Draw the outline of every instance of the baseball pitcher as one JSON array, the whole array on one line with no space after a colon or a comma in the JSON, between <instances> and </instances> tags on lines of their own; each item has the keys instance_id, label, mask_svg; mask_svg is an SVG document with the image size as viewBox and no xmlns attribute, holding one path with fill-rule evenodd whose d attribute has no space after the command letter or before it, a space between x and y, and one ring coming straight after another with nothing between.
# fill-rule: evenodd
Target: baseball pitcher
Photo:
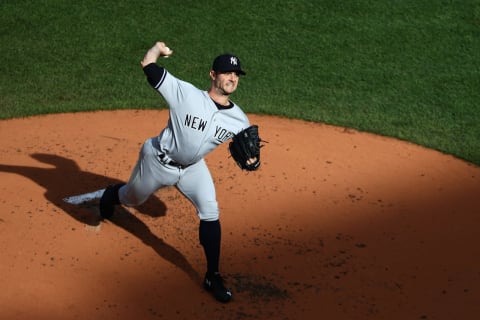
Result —
<instances>
[{"instance_id":1,"label":"baseball pitcher","mask_svg":"<svg viewBox=\"0 0 480 320\"><path fill-rule=\"evenodd\" d=\"M260 146L261 140L258 135L258 126L250 125L248 118L238 105L230 100L230 96L237 88L241 74L245 75L238 57L230 54L223 54L215 58L210 73L211 87L206 91L197 88L191 84L177 78L156 62L161 57L169 57L174 53L162 42L157 42L145 55L141 64L149 84L164 98L169 107L169 121L159 135L146 140L142 147L135 167L128 182L107 187L100 200L99 209L103 218L108 220L114 213L115 205L136 206L146 201L148 197L162 187L173 185L192 202L196 209L199 219L199 239L206 257L206 272L203 285L218 301L229 302L232 298L232 293L225 286L219 270L221 239L221 228L219 218L219 212L213 180L203 157L223 143L230 140L229 149L233 158L240 168L251 171L259 169L260 163Z\"/></svg>"}]
</instances>

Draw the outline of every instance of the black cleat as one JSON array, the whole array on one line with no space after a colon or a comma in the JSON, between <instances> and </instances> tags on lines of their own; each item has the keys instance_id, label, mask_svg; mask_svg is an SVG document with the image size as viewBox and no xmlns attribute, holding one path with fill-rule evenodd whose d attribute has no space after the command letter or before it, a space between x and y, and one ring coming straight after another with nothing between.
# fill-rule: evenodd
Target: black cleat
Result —
<instances>
[{"instance_id":1,"label":"black cleat","mask_svg":"<svg viewBox=\"0 0 480 320\"><path fill-rule=\"evenodd\" d=\"M219 272L212 274L206 273L204 281L204 288L208 291L212 293L216 300L225 303L229 302L232 298L232 294L230 290L225 287L223 283L223 279Z\"/></svg>"},{"instance_id":2,"label":"black cleat","mask_svg":"<svg viewBox=\"0 0 480 320\"><path fill-rule=\"evenodd\" d=\"M103 219L109 219L113 215L115 206L116 205L120 204L118 193L118 189L126 184L122 183L121 184L111 185L106 188L100 200L99 204L99 208L100 214Z\"/></svg>"}]
</instances>

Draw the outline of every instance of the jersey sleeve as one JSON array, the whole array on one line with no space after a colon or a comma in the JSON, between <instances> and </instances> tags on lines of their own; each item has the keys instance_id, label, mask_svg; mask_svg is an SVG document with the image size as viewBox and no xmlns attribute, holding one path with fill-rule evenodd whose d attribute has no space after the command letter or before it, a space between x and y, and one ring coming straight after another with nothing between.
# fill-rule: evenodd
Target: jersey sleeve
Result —
<instances>
[{"instance_id":1,"label":"jersey sleeve","mask_svg":"<svg viewBox=\"0 0 480 320\"><path fill-rule=\"evenodd\" d=\"M190 92L197 90L192 84L181 80L172 75L164 68L155 63L151 63L143 68L144 72L147 77L147 80L154 89L161 94L168 104L170 108L175 108L181 105Z\"/></svg>"},{"instance_id":2,"label":"jersey sleeve","mask_svg":"<svg viewBox=\"0 0 480 320\"><path fill-rule=\"evenodd\" d=\"M146 76L147 76L147 80L151 86L155 89L159 89L158 88L162 83L165 77L166 71L163 67L161 67L154 63L151 63L144 67L143 70Z\"/></svg>"}]
</instances>

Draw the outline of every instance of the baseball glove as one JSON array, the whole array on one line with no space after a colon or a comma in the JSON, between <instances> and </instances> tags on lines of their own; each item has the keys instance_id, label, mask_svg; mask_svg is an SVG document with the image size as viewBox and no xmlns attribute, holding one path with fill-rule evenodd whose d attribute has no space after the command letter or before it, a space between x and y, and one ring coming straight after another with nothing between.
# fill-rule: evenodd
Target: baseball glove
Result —
<instances>
[{"instance_id":1,"label":"baseball glove","mask_svg":"<svg viewBox=\"0 0 480 320\"><path fill-rule=\"evenodd\" d=\"M260 148L262 147L260 144L262 141L259 136L258 131L258 125L252 125L235 135L229 145L229 150L232 157L238 165L242 170L253 171L258 169L260 165Z\"/></svg>"}]
</instances>

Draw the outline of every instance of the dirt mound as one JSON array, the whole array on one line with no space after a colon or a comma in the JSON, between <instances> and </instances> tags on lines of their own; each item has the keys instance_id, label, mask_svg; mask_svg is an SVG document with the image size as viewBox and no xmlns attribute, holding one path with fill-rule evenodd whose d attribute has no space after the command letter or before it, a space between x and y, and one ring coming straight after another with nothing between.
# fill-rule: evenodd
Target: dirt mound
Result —
<instances>
[{"instance_id":1,"label":"dirt mound","mask_svg":"<svg viewBox=\"0 0 480 320\"><path fill-rule=\"evenodd\" d=\"M0 235L0 319L391 319L473 319L480 314L480 250L478 233L480 205L480 168L443 154L404 142L336 127L274 117L250 115L252 123L259 124L261 137L269 142L263 150L261 171L251 173L241 172L229 156L225 144L206 158L217 187L223 232L221 269L234 293L234 301L226 305L217 303L201 286L205 263L198 241L198 222L193 206L173 188L161 190L140 208L119 208L111 221L99 223L95 202L79 206L65 203L62 198L94 191L128 178L144 140L157 134L167 121L168 111L128 111L64 114L0 121Z\"/></svg>"}]
</instances>

